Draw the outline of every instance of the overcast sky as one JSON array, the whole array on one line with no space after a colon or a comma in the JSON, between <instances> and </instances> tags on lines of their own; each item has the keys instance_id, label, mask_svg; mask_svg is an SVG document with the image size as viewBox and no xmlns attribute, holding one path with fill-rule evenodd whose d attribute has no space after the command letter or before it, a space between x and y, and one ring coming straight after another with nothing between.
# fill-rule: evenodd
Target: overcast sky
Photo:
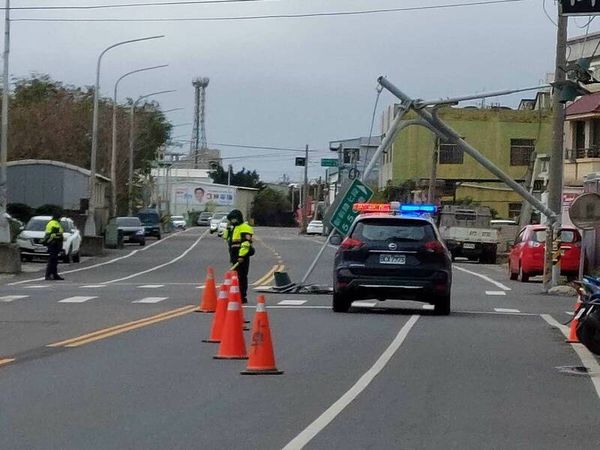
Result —
<instances>
[{"instance_id":1,"label":"overcast sky","mask_svg":"<svg viewBox=\"0 0 600 450\"><path fill-rule=\"evenodd\" d=\"M96 56L106 47L118 41L158 34L167 35L164 39L122 46L107 54L102 65L101 94L110 97L115 80L125 72L150 65L169 64L168 68L135 75L121 82L121 99L174 88L178 92L157 97L164 109L185 108L167 115L174 125L193 122L193 77L210 76L207 98L207 133L209 142L293 148L304 148L305 143L319 152L312 153L311 176L324 174L317 161L327 155L328 141L368 135L375 98L376 77L385 75L412 97L430 98L460 95L483 91L536 85L553 71L556 28L544 14L541 0L528 0L513 3L348 16L202 22L38 22L16 21L12 23L11 76L20 77L34 72L50 74L55 79L74 85L94 85ZM257 2L77 11L12 11L13 18L179 18L306 13L452 4L474 0L274 0ZM277 180L284 172L297 179L301 170L292 166L295 153L220 147L224 157L248 157L228 160L238 170L244 167L258 170L264 180ZM159 0L12 0L12 6L89 5L155 2ZM585 17L570 21L569 35L584 34ZM176 126L173 135L190 140L192 125ZM386 91L379 100L379 112L395 99ZM546 0L547 9L555 17L554 1ZM252 154L276 154L277 156L253 158ZM378 113L375 128L378 134L381 120ZM589 32L599 28L592 22ZM503 101L514 105L515 99Z\"/></svg>"}]
</instances>

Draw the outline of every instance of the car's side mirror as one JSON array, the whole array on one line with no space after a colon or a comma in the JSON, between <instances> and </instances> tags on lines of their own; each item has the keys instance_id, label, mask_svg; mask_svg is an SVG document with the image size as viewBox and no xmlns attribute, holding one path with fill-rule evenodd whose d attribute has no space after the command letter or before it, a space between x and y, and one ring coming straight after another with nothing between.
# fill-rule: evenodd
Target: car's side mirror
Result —
<instances>
[{"instance_id":1,"label":"car's side mirror","mask_svg":"<svg viewBox=\"0 0 600 450\"><path fill-rule=\"evenodd\" d=\"M342 236L335 234L330 239L330 243L333 245L339 246L342 242Z\"/></svg>"}]
</instances>

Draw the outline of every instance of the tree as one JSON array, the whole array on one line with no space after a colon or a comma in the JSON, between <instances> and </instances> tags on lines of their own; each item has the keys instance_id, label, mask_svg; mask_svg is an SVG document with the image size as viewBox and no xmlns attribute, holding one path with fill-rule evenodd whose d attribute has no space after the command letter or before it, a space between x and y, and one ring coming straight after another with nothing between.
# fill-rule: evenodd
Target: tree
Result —
<instances>
[{"instance_id":1,"label":"tree","mask_svg":"<svg viewBox=\"0 0 600 450\"><path fill-rule=\"evenodd\" d=\"M276 226L290 226L294 225L294 220L290 202L282 193L271 188L267 187L260 190L257 194L252 207L252 215L257 225Z\"/></svg>"},{"instance_id":2,"label":"tree","mask_svg":"<svg viewBox=\"0 0 600 450\"><path fill-rule=\"evenodd\" d=\"M263 185L256 170L250 171L243 167L241 171L231 173L231 185L245 187L262 189ZM214 170L209 172L209 176L213 179L214 183L221 184L228 184L228 173L220 164L215 166Z\"/></svg>"}]
</instances>

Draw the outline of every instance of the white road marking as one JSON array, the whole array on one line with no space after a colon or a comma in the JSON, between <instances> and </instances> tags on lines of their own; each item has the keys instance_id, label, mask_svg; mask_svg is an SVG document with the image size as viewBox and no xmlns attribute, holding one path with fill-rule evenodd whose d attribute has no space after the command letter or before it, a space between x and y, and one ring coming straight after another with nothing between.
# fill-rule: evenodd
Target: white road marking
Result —
<instances>
[{"instance_id":1,"label":"white road marking","mask_svg":"<svg viewBox=\"0 0 600 450\"><path fill-rule=\"evenodd\" d=\"M204 289L205 285L203 284L201 285L196 286L196 289ZM218 289L218 286L217 287Z\"/></svg>"},{"instance_id":2,"label":"white road marking","mask_svg":"<svg viewBox=\"0 0 600 450\"><path fill-rule=\"evenodd\" d=\"M30 289L42 289L50 287L50 285L31 285L29 286L25 286L25 288Z\"/></svg>"},{"instance_id":3,"label":"white road marking","mask_svg":"<svg viewBox=\"0 0 600 450\"><path fill-rule=\"evenodd\" d=\"M573 316L573 312L565 311L565 315L566 314L570 316Z\"/></svg>"},{"instance_id":4,"label":"white road marking","mask_svg":"<svg viewBox=\"0 0 600 450\"><path fill-rule=\"evenodd\" d=\"M357 301L356 301L352 303L352 306L357 307L371 308L378 304L376 303L378 302Z\"/></svg>"},{"instance_id":5,"label":"white road marking","mask_svg":"<svg viewBox=\"0 0 600 450\"><path fill-rule=\"evenodd\" d=\"M505 285L485 275L481 274L468 270L456 265L453 265L453 268L480 278L493 284L499 288L505 291L509 291L512 289Z\"/></svg>"},{"instance_id":6,"label":"white road marking","mask_svg":"<svg viewBox=\"0 0 600 450\"><path fill-rule=\"evenodd\" d=\"M287 306L299 306L304 304L308 301L304 300L283 300L278 303L278 305Z\"/></svg>"},{"instance_id":7,"label":"white road marking","mask_svg":"<svg viewBox=\"0 0 600 450\"><path fill-rule=\"evenodd\" d=\"M149 273L167 266L172 264L178 261L183 258L196 247L201 240L208 235L208 230L203 233L200 236L193 244L180 255L165 263L158 265L146 270L132 274L127 276L104 282L101 284L111 284L130 279L144 274Z\"/></svg>"},{"instance_id":8,"label":"white road marking","mask_svg":"<svg viewBox=\"0 0 600 450\"><path fill-rule=\"evenodd\" d=\"M434 305L424 304L426 305L422 305L422 309L425 310L433 310L435 309L435 305Z\"/></svg>"},{"instance_id":9,"label":"white road marking","mask_svg":"<svg viewBox=\"0 0 600 450\"><path fill-rule=\"evenodd\" d=\"M127 254L104 262L85 267L72 270L65 271L61 271L61 274L69 274L92 269L113 263L130 257L140 252L146 251L154 246L164 242L180 233L176 233L155 242L155 243L148 245L141 249L134 250ZM38 281L44 280L44 277L34 279L24 280L7 284L9 286L18 285ZM189 230L186 230L181 233L184 233Z\"/></svg>"},{"instance_id":10,"label":"white road marking","mask_svg":"<svg viewBox=\"0 0 600 450\"><path fill-rule=\"evenodd\" d=\"M134 301L131 303L138 303L149 304L158 303L167 299L169 298L167 297L146 297L139 300Z\"/></svg>"},{"instance_id":11,"label":"white road marking","mask_svg":"<svg viewBox=\"0 0 600 450\"><path fill-rule=\"evenodd\" d=\"M485 294L491 296L505 296L506 294L506 292L504 291L485 291Z\"/></svg>"},{"instance_id":12,"label":"white road marking","mask_svg":"<svg viewBox=\"0 0 600 450\"><path fill-rule=\"evenodd\" d=\"M98 298L96 297L98 296L72 296L74 297L69 297L59 301L59 303L83 303L92 299Z\"/></svg>"},{"instance_id":13,"label":"white road marking","mask_svg":"<svg viewBox=\"0 0 600 450\"><path fill-rule=\"evenodd\" d=\"M505 313L520 313L521 311L517 309L503 308L494 308L495 313L496 312Z\"/></svg>"},{"instance_id":14,"label":"white road marking","mask_svg":"<svg viewBox=\"0 0 600 450\"><path fill-rule=\"evenodd\" d=\"M150 285L143 285L137 286L138 288L145 289L153 289L165 287L164 286L163 284L158 284L152 285L148 284Z\"/></svg>"},{"instance_id":15,"label":"white road marking","mask_svg":"<svg viewBox=\"0 0 600 450\"><path fill-rule=\"evenodd\" d=\"M594 355L590 352L581 344L570 344L579 357L583 365L589 369L591 373L600 373L600 365ZM568 338L569 332L569 327L561 324L550 315L546 314L542 314L541 317L550 325L560 330L565 337ZM600 399L600 377L596 376L591 376L590 379L593 384L599 399Z\"/></svg>"},{"instance_id":16,"label":"white road marking","mask_svg":"<svg viewBox=\"0 0 600 450\"><path fill-rule=\"evenodd\" d=\"M0 302L4 302L6 303L25 298L27 298L30 296L26 295L9 295L7 296L0 296Z\"/></svg>"},{"instance_id":17,"label":"white road marking","mask_svg":"<svg viewBox=\"0 0 600 450\"><path fill-rule=\"evenodd\" d=\"M104 285L94 284L96 285L86 285L80 286L80 288L89 289L94 289L107 287Z\"/></svg>"},{"instance_id":18,"label":"white road marking","mask_svg":"<svg viewBox=\"0 0 600 450\"><path fill-rule=\"evenodd\" d=\"M363 374L355 384L321 415L283 448L283 450L296 450L301 449L305 446L321 431L330 423L363 391L384 368L400 347L404 341L411 329L417 321L419 316L413 315L408 320L388 347L381 355L369 370Z\"/></svg>"}]
</instances>

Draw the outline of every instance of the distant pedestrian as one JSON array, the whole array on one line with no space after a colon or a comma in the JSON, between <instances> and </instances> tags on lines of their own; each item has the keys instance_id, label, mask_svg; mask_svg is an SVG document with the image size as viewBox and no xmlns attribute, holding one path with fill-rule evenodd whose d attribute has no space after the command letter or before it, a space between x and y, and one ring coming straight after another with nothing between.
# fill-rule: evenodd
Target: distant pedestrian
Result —
<instances>
[{"instance_id":1,"label":"distant pedestrian","mask_svg":"<svg viewBox=\"0 0 600 450\"><path fill-rule=\"evenodd\" d=\"M230 256L230 261L232 265L237 264L236 271L237 271L242 299L242 303L247 303L248 276L250 264L250 258L255 252L252 243L254 233L253 229L248 223L244 221L241 211L234 209L228 214L227 219L231 225L225 231L223 236L228 244Z\"/></svg>"},{"instance_id":2,"label":"distant pedestrian","mask_svg":"<svg viewBox=\"0 0 600 450\"><path fill-rule=\"evenodd\" d=\"M60 213L56 212L52 214L52 218L46 225L44 241L48 249L49 254L45 278L47 280L65 280L58 273L58 260L63 244L63 229L60 222Z\"/></svg>"}]
</instances>

